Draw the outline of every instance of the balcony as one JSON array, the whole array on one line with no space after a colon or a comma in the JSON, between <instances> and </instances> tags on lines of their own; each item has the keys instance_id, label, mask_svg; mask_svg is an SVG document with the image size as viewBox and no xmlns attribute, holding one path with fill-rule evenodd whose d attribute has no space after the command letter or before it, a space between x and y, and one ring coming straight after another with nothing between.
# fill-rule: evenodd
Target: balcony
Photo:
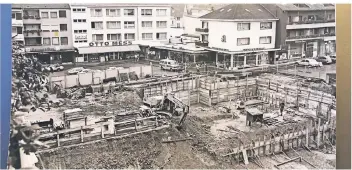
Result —
<instances>
[{"instance_id":1,"label":"balcony","mask_svg":"<svg viewBox=\"0 0 352 170\"><path fill-rule=\"evenodd\" d=\"M25 35L21 34L12 33L13 40L16 41L24 41L24 36Z\"/></svg>"},{"instance_id":2,"label":"balcony","mask_svg":"<svg viewBox=\"0 0 352 170\"><path fill-rule=\"evenodd\" d=\"M286 29L306 29L313 28L330 27L334 27L336 26L335 19L331 19L329 20L317 20L305 21L291 22L290 21L286 27Z\"/></svg>"},{"instance_id":3,"label":"balcony","mask_svg":"<svg viewBox=\"0 0 352 170\"><path fill-rule=\"evenodd\" d=\"M36 37L41 36L41 34L42 30L40 29L36 30L24 30L23 33L26 37Z\"/></svg>"},{"instance_id":4,"label":"balcony","mask_svg":"<svg viewBox=\"0 0 352 170\"><path fill-rule=\"evenodd\" d=\"M196 28L195 31L198 32L204 33L208 33L209 29L207 28Z\"/></svg>"},{"instance_id":5,"label":"balcony","mask_svg":"<svg viewBox=\"0 0 352 170\"><path fill-rule=\"evenodd\" d=\"M208 42L207 41L201 42L202 41L199 41L195 42L196 47L197 46L208 47Z\"/></svg>"},{"instance_id":6,"label":"balcony","mask_svg":"<svg viewBox=\"0 0 352 170\"><path fill-rule=\"evenodd\" d=\"M38 15L34 15L30 16L28 15L24 15L23 18L23 23L27 24L25 23L36 24L40 24L42 21L40 16Z\"/></svg>"},{"instance_id":7,"label":"balcony","mask_svg":"<svg viewBox=\"0 0 352 170\"><path fill-rule=\"evenodd\" d=\"M12 26L15 27L22 27L23 25L23 20L20 20L12 19Z\"/></svg>"},{"instance_id":8,"label":"balcony","mask_svg":"<svg viewBox=\"0 0 352 170\"><path fill-rule=\"evenodd\" d=\"M335 33L327 33L325 34L320 34L304 35L292 36L288 36L286 39L286 41L297 41L308 40L321 39L325 39L327 37L334 37L335 35Z\"/></svg>"}]
</instances>

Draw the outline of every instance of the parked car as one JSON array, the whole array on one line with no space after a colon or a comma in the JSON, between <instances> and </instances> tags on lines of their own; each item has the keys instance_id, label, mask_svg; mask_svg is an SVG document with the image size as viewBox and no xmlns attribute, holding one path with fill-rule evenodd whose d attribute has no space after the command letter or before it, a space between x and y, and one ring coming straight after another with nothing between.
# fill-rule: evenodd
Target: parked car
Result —
<instances>
[{"instance_id":1,"label":"parked car","mask_svg":"<svg viewBox=\"0 0 352 170\"><path fill-rule=\"evenodd\" d=\"M304 60L298 61L296 63L298 66L302 66L315 67L319 67L323 65L322 64L321 62L318 62L314 59L302 59Z\"/></svg>"},{"instance_id":2,"label":"parked car","mask_svg":"<svg viewBox=\"0 0 352 170\"><path fill-rule=\"evenodd\" d=\"M178 61L168 59L164 59L159 62L161 63L159 63L162 70L178 71L179 71L183 70L183 66L178 63L176 62Z\"/></svg>"},{"instance_id":3,"label":"parked car","mask_svg":"<svg viewBox=\"0 0 352 170\"><path fill-rule=\"evenodd\" d=\"M78 74L80 74L92 72L92 70L90 69L84 69L78 72Z\"/></svg>"},{"instance_id":4,"label":"parked car","mask_svg":"<svg viewBox=\"0 0 352 170\"><path fill-rule=\"evenodd\" d=\"M336 63L336 54L332 55L330 55L330 57L332 61L332 63Z\"/></svg>"},{"instance_id":5,"label":"parked car","mask_svg":"<svg viewBox=\"0 0 352 170\"><path fill-rule=\"evenodd\" d=\"M123 69L123 67L110 67L106 70L118 70Z\"/></svg>"},{"instance_id":6,"label":"parked car","mask_svg":"<svg viewBox=\"0 0 352 170\"><path fill-rule=\"evenodd\" d=\"M82 71L83 70L85 69L82 67L75 67L77 68L73 68L69 70L68 69L68 74L73 75L71 74L76 74Z\"/></svg>"},{"instance_id":7,"label":"parked car","mask_svg":"<svg viewBox=\"0 0 352 170\"><path fill-rule=\"evenodd\" d=\"M332 58L331 60L330 56L320 56L322 57L317 57L317 59L315 59L319 62L322 62L324 64L331 64L332 62Z\"/></svg>"},{"instance_id":8,"label":"parked car","mask_svg":"<svg viewBox=\"0 0 352 170\"><path fill-rule=\"evenodd\" d=\"M54 72L59 71L63 71L64 69L64 67L58 64L52 64L54 65L49 65L44 67L44 70L47 71Z\"/></svg>"}]
</instances>

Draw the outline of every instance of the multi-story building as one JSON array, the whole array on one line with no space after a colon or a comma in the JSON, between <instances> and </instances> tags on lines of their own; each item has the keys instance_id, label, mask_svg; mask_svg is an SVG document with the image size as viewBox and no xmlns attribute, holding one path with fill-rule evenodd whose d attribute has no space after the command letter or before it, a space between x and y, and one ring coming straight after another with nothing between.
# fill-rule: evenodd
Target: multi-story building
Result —
<instances>
[{"instance_id":1,"label":"multi-story building","mask_svg":"<svg viewBox=\"0 0 352 170\"><path fill-rule=\"evenodd\" d=\"M39 59L47 63L51 63L72 62L74 53L71 36L71 23L70 8L68 4L13 4L13 9L21 9L22 13L23 23L24 46L25 46L26 53L32 53L37 55ZM17 26L17 31L19 32L20 28ZM18 12L16 15L20 15ZM15 16L17 18L21 17Z\"/></svg>"},{"instance_id":2,"label":"multi-story building","mask_svg":"<svg viewBox=\"0 0 352 170\"><path fill-rule=\"evenodd\" d=\"M18 7L12 7L12 33L13 41L15 41L19 43L19 44L23 44L24 40L23 29L22 9Z\"/></svg>"},{"instance_id":3,"label":"multi-story building","mask_svg":"<svg viewBox=\"0 0 352 170\"><path fill-rule=\"evenodd\" d=\"M170 36L175 37L180 37L183 33L184 35L184 27L183 16L185 5L183 4L173 4L171 8L171 21Z\"/></svg>"},{"instance_id":4,"label":"multi-story building","mask_svg":"<svg viewBox=\"0 0 352 170\"><path fill-rule=\"evenodd\" d=\"M167 42L169 38L169 31L171 23L170 11L171 5L155 4L88 4L72 4L71 7L72 14L73 42L74 46L79 48L78 49L80 56L76 58L76 62L95 61L95 60L104 61L118 59L132 52L140 50L136 45L130 45L142 41L163 41ZM119 48L109 48L114 43L120 46Z\"/></svg>"},{"instance_id":5,"label":"multi-story building","mask_svg":"<svg viewBox=\"0 0 352 170\"><path fill-rule=\"evenodd\" d=\"M228 67L232 68L250 65L260 65L274 62L275 52L279 49L275 49L276 27L277 18L268 11L261 5L257 4L231 4L200 17L202 23L198 29L203 30L202 41L204 42L201 45L205 47L209 50L215 52L216 61L225 61Z\"/></svg>"},{"instance_id":6,"label":"multi-story building","mask_svg":"<svg viewBox=\"0 0 352 170\"><path fill-rule=\"evenodd\" d=\"M332 54L336 53L335 20L335 4L267 4L263 4L264 7L269 10L279 19L277 28L276 47L280 47L283 49L283 53L287 54L288 58L295 57L314 57Z\"/></svg>"}]
</instances>

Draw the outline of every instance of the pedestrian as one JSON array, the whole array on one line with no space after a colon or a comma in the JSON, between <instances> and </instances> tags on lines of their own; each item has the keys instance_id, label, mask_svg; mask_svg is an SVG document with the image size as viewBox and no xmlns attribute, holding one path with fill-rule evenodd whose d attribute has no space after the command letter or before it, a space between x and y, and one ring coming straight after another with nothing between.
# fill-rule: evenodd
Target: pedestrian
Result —
<instances>
[{"instance_id":1,"label":"pedestrian","mask_svg":"<svg viewBox=\"0 0 352 170\"><path fill-rule=\"evenodd\" d=\"M199 68L200 69L198 64L196 64L196 69L198 74L200 72Z\"/></svg>"},{"instance_id":2,"label":"pedestrian","mask_svg":"<svg viewBox=\"0 0 352 170\"><path fill-rule=\"evenodd\" d=\"M281 101L279 105L280 107L280 113L282 117L283 113L285 105L284 101Z\"/></svg>"}]
</instances>

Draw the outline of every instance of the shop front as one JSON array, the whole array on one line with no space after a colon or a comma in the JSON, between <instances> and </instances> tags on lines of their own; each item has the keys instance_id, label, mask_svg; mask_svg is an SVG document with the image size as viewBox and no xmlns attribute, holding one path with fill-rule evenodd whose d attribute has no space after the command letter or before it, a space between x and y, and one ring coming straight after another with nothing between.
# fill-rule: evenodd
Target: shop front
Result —
<instances>
[{"instance_id":1,"label":"shop front","mask_svg":"<svg viewBox=\"0 0 352 170\"><path fill-rule=\"evenodd\" d=\"M288 48L288 57L289 59L294 58L312 58L316 57L329 55L334 54L336 54L336 43L334 37L331 38L327 37L319 37L319 38L303 40L295 41L289 41L287 42Z\"/></svg>"},{"instance_id":2,"label":"shop front","mask_svg":"<svg viewBox=\"0 0 352 170\"><path fill-rule=\"evenodd\" d=\"M25 53L28 55L32 55L37 57L39 61L40 61L47 64L58 64L74 62L74 50L72 49L63 49L59 50L58 48L25 48Z\"/></svg>"},{"instance_id":3,"label":"shop front","mask_svg":"<svg viewBox=\"0 0 352 170\"><path fill-rule=\"evenodd\" d=\"M161 46L157 47L154 47L149 50L153 51L155 55L152 57L158 60L163 59L169 58L170 59L175 60L180 63L188 63L193 62L191 63L201 62L205 62L209 60L209 56L208 54L209 52L202 49L189 49L191 48L190 46L187 50L185 47L175 46L167 47L169 46Z\"/></svg>"},{"instance_id":4,"label":"shop front","mask_svg":"<svg viewBox=\"0 0 352 170\"><path fill-rule=\"evenodd\" d=\"M131 43L129 42L123 42L119 41L121 42L102 42L98 44L99 43L90 43L90 47L79 47L78 50L78 56L76 57L76 61L77 63L82 62L104 62L117 60L121 60L130 59L132 58L141 51L139 46Z\"/></svg>"}]
</instances>

